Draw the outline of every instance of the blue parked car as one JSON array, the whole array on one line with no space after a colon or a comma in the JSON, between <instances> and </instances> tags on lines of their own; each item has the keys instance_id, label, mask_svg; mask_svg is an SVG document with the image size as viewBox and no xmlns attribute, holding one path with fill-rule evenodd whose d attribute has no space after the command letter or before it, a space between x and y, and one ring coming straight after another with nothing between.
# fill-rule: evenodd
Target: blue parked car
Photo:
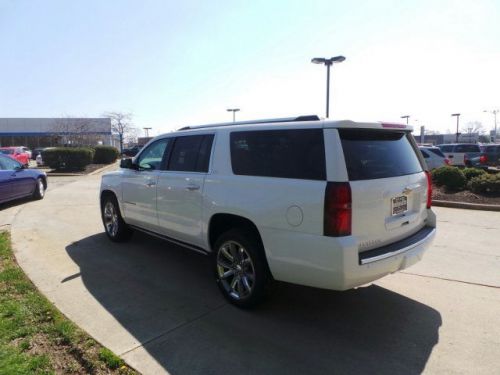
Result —
<instances>
[{"instance_id":1,"label":"blue parked car","mask_svg":"<svg viewBox=\"0 0 500 375\"><path fill-rule=\"evenodd\" d=\"M47 186L47 177L45 173L35 169L27 169L19 162L7 156L0 155L0 203L3 203L12 200L25 197L33 197L33 199L41 199L44 197Z\"/></svg>"}]
</instances>

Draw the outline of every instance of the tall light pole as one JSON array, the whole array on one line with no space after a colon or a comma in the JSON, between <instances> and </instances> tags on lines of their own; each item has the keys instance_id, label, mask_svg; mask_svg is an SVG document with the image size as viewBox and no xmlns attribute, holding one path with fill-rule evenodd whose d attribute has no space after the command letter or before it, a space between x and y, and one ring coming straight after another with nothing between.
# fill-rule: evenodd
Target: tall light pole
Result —
<instances>
[{"instance_id":1,"label":"tall light pole","mask_svg":"<svg viewBox=\"0 0 500 375\"><path fill-rule=\"evenodd\" d=\"M402 116L399 118L406 119L406 123L408 126L409 122L410 115L406 115Z\"/></svg>"},{"instance_id":2,"label":"tall light pole","mask_svg":"<svg viewBox=\"0 0 500 375\"><path fill-rule=\"evenodd\" d=\"M228 112L232 112L233 114L233 122L235 122L235 113L240 111L240 109L238 108L233 108L231 109L227 109Z\"/></svg>"},{"instance_id":3,"label":"tall light pole","mask_svg":"<svg viewBox=\"0 0 500 375\"><path fill-rule=\"evenodd\" d=\"M456 132L456 143L458 143L459 135L459 121L460 113L454 113L456 114L451 114L452 117L456 117L457 121Z\"/></svg>"},{"instance_id":4,"label":"tall light pole","mask_svg":"<svg viewBox=\"0 0 500 375\"><path fill-rule=\"evenodd\" d=\"M484 112L491 113L494 115L494 133L493 140L494 144L496 142L497 134L497 113L499 113L500 111L497 109L496 109L492 111L485 110Z\"/></svg>"},{"instance_id":5,"label":"tall light pole","mask_svg":"<svg viewBox=\"0 0 500 375\"><path fill-rule=\"evenodd\" d=\"M343 56L335 56L337 57L327 58L313 58L310 62L317 64L322 64L326 65L327 69L327 74L326 107L326 118L330 117L329 116L329 108L330 86L330 68L333 64L334 63L339 63L345 61L346 58Z\"/></svg>"},{"instance_id":6,"label":"tall light pole","mask_svg":"<svg viewBox=\"0 0 500 375\"><path fill-rule=\"evenodd\" d=\"M149 130L153 129L150 127L144 127L143 129L145 132L145 137L149 137Z\"/></svg>"}]
</instances>

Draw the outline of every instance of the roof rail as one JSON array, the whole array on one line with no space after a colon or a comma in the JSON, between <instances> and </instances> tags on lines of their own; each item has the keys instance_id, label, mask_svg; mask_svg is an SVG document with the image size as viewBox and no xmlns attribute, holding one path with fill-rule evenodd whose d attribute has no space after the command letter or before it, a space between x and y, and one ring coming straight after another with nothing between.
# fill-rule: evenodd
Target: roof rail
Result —
<instances>
[{"instance_id":1,"label":"roof rail","mask_svg":"<svg viewBox=\"0 0 500 375\"><path fill-rule=\"evenodd\" d=\"M265 119L255 120L240 121L234 122L218 123L201 125L190 126L186 126L179 129L179 131L184 130L217 127L222 126L245 125L251 124L272 123L292 122L307 121L318 121L321 119L316 115L303 115L303 116L284 118Z\"/></svg>"}]
</instances>

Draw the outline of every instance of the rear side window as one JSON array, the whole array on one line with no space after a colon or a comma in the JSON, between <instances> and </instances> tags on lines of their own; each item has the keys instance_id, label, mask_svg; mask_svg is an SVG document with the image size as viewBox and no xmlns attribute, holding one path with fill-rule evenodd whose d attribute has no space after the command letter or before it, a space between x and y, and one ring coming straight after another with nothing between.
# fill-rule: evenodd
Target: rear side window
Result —
<instances>
[{"instance_id":1,"label":"rear side window","mask_svg":"<svg viewBox=\"0 0 500 375\"><path fill-rule=\"evenodd\" d=\"M430 155L425 151L421 149L420 150L424 158L429 158Z\"/></svg>"},{"instance_id":2,"label":"rear side window","mask_svg":"<svg viewBox=\"0 0 500 375\"><path fill-rule=\"evenodd\" d=\"M480 152L480 149L478 145L457 145L455 148L455 152L459 153L474 152Z\"/></svg>"},{"instance_id":3,"label":"rear side window","mask_svg":"<svg viewBox=\"0 0 500 375\"><path fill-rule=\"evenodd\" d=\"M312 180L326 180L324 144L322 129L290 129L288 130L274 130L252 131L232 132L230 136L231 160L233 173L237 175L244 175Z\"/></svg>"},{"instance_id":4,"label":"rear side window","mask_svg":"<svg viewBox=\"0 0 500 375\"><path fill-rule=\"evenodd\" d=\"M429 151L439 156L444 158L445 156L440 149L436 148L432 148L430 149L426 149Z\"/></svg>"},{"instance_id":5,"label":"rear side window","mask_svg":"<svg viewBox=\"0 0 500 375\"><path fill-rule=\"evenodd\" d=\"M409 139L410 135L403 132L362 129L340 129L339 132L345 157L348 174L350 180L366 180L393 177L417 173L423 170L416 152Z\"/></svg>"},{"instance_id":6,"label":"rear side window","mask_svg":"<svg viewBox=\"0 0 500 375\"><path fill-rule=\"evenodd\" d=\"M194 136L185 136L176 138L170 158L168 167L167 169L171 171L200 172L208 172L210 156L214 135L196 135Z\"/></svg>"}]
</instances>

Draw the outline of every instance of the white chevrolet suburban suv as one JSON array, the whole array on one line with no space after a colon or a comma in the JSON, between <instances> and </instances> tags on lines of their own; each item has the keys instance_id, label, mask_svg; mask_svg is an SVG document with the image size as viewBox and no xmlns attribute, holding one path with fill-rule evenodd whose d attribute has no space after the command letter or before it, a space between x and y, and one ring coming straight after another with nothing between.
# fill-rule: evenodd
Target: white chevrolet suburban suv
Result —
<instances>
[{"instance_id":1,"label":"white chevrolet suburban suv","mask_svg":"<svg viewBox=\"0 0 500 375\"><path fill-rule=\"evenodd\" d=\"M368 283L417 263L430 245L435 234L436 219L431 207L431 182L422 157L406 125L321 120L314 115L295 118L188 127L153 138L135 158L122 160L120 170L105 174L102 178L100 197L102 218L107 236L117 242L128 240L135 229L146 232L211 256L215 280L226 299L240 307L251 307L262 299L270 282L275 280L334 290L345 290Z\"/></svg>"}]
</instances>

